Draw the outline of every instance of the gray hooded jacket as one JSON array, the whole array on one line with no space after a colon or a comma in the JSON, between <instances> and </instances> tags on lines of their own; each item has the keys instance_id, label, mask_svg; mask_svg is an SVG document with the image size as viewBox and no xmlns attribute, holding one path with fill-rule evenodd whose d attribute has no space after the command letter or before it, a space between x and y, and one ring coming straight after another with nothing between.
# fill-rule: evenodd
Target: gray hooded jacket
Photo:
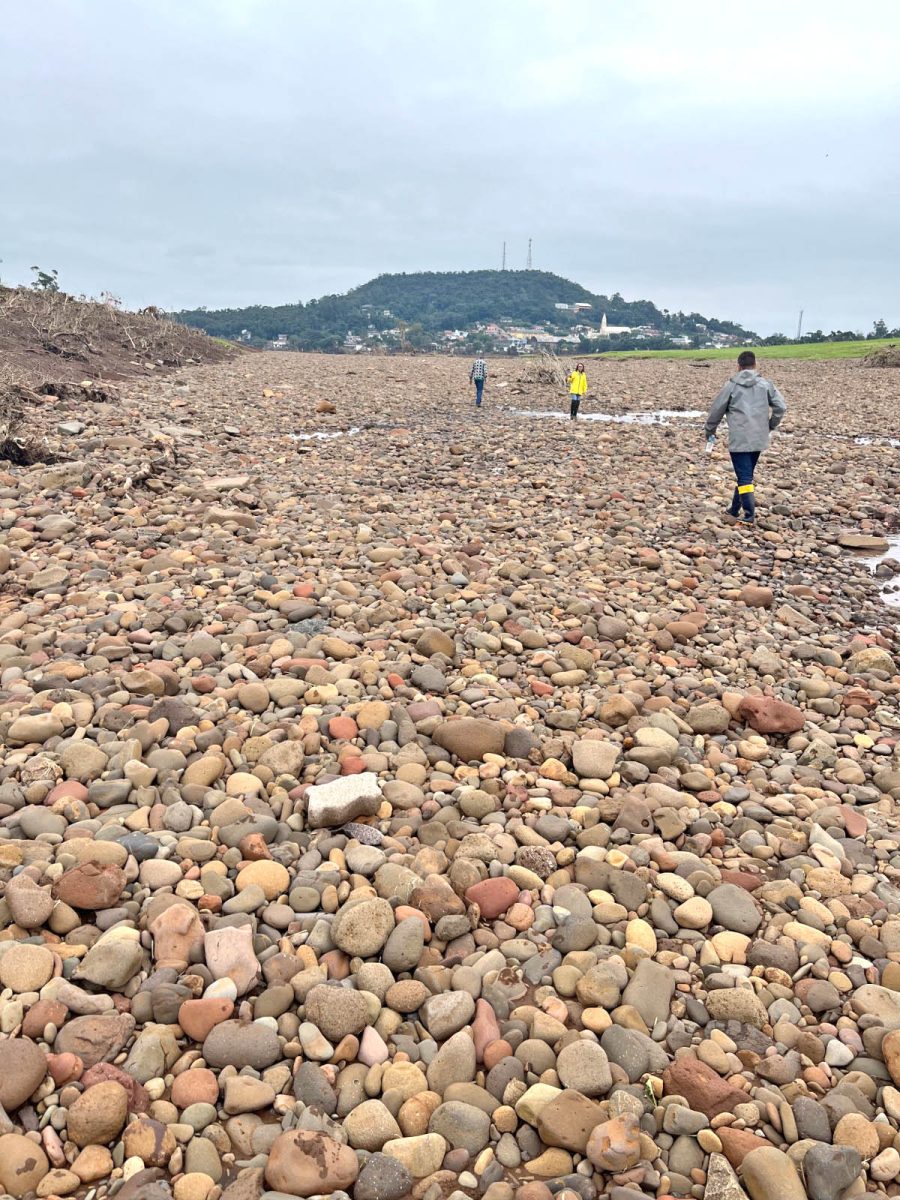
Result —
<instances>
[{"instance_id":1,"label":"gray hooded jacket","mask_svg":"<svg viewBox=\"0 0 900 1200\"><path fill-rule=\"evenodd\" d=\"M769 435L780 423L786 412L786 403L776 386L750 368L741 371L730 379L715 398L707 418L705 430L707 438L713 436L723 418L727 420L730 452L764 451L769 445Z\"/></svg>"}]
</instances>

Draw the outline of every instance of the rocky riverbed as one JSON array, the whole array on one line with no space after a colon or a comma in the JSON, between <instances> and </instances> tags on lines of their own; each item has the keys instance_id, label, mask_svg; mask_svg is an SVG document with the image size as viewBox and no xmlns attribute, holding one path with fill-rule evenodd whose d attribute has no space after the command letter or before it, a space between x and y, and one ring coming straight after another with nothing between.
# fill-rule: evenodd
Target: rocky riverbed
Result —
<instances>
[{"instance_id":1,"label":"rocky riverbed","mask_svg":"<svg viewBox=\"0 0 900 1200\"><path fill-rule=\"evenodd\" d=\"M848 364L773 364L790 413L758 473L759 527L739 529L723 519L732 484L726 452L703 455L702 411L726 370L663 362L591 363L585 412L646 420L553 421L566 398L528 381L526 363L497 363L476 415L461 361L262 354L123 387L117 404L49 398L31 415L53 461L0 470L0 1186L8 1195L134 1200L250 1200L326 1195L364 1200L634 1200L640 1196L733 1200L831 1200L900 1193L900 686L898 612L882 591L900 568L887 540L900 530L897 373Z\"/></svg>"}]
</instances>

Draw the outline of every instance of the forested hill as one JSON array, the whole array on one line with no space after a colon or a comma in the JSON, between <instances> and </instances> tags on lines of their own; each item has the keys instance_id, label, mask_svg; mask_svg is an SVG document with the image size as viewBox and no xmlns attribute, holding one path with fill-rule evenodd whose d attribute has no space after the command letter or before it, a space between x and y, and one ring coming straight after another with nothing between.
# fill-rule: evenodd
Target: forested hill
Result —
<instances>
[{"instance_id":1,"label":"forested hill","mask_svg":"<svg viewBox=\"0 0 900 1200\"><path fill-rule=\"evenodd\" d=\"M236 338L246 329L255 340L269 340L285 334L300 347L326 349L338 346L349 331L360 333L371 327L385 331L401 321L428 334L454 329L469 330L478 324L508 320L527 324L548 323L565 329L583 320L597 326L604 311L610 325L653 326L671 335L694 333L698 324L706 325L710 331L742 335L746 332L736 324L695 313L668 313L647 300L627 301L619 294L596 295L574 282L548 272L533 270L485 270L462 272L424 272L382 275L342 295L329 295L306 303L221 310L196 309L173 314L179 321L202 329L215 336ZM573 305L579 302L592 305L588 314L558 309L557 304Z\"/></svg>"}]
</instances>

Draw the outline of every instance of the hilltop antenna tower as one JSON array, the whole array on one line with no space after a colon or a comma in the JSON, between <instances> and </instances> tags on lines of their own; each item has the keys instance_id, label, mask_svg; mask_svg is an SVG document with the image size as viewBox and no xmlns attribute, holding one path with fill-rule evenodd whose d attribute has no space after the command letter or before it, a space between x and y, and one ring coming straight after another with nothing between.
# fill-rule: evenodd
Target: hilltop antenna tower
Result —
<instances>
[{"instance_id":1,"label":"hilltop antenna tower","mask_svg":"<svg viewBox=\"0 0 900 1200\"><path fill-rule=\"evenodd\" d=\"M504 271L506 270L506 241L504 241L502 247L502 263L501 270Z\"/></svg>"},{"instance_id":2,"label":"hilltop antenna tower","mask_svg":"<svg viewBox=\"0 0 900 1200\"><path fill-rule=\"evenodd\" d=\"M802 335L802 325L804 313L804 309L801 309L799 315L797 333L797 340L799 341Z\"/></svg>"},{"instance_id":3,"label":"hilltop antenna tower","mask_svg":"<svg viewBox=\"0 0 900 1200\"><path fill-rule=\"evenodd\" d=\"M528 247L526 265L526 270L532 270L532 240L530 237L528 240Z\"/></svg>"}]
</instances>

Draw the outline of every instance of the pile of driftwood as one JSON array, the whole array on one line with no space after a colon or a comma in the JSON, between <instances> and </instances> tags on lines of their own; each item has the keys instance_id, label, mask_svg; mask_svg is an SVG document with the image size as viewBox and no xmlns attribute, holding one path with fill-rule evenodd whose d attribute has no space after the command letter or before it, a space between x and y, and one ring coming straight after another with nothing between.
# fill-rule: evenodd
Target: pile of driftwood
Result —
<instances>
[{"instance_id":1,"label":"pile of driftwood","mask_svg":"<svg viewBox=\"0 0 900 1200\"><path fill-rule=\"evenodd\" d=\"M21 288L0 288L0 350L9 355L18 350L51 356L60 362L99 368L108 377L111 373L130 374L128 367L178 367L188 362L215 361L228 349L203 333L175 322L153 306L136 313L126 310L112 297L97 300L72 296L60 291Z\"/></svg>"},{"instance_id":2,"label":"pile of driftwood","mask_svg":"<svg viewBox=\"0 0 900 1200\"><path fill-rule=\"evenodd\" d=\"M532 384L548 384L563 390L567 385L567 374L558 357L550 351L542 350L526 361L525 372L521 381Z\"/></svg>"},{"instance_id":3,"label":"pile of driftwood","mask_svg":"<svg viewBox=\"0 0 900 1200\"><path fill-rule=\"evenodd\" d=\"M882 368L887 367L900 367L900 346L892 344L873 351L864 357L862 365L866 367Z\"/></svg>"},{"instance_id":4,"label":"pile of driftwood","mask_svg":"<svg viewBox=\"0 0 900 1200\"><path fill-rule=\"evenodd\" d=\"M30 465L41 462L53 462L57 457L52 451L45 437L35 429L33 420L29 421L29 413L33 413L35 404L42 403L43 398L24 385L0 375L0 462L4 461L17 465Z\"/></svg>"}]
</instances>

